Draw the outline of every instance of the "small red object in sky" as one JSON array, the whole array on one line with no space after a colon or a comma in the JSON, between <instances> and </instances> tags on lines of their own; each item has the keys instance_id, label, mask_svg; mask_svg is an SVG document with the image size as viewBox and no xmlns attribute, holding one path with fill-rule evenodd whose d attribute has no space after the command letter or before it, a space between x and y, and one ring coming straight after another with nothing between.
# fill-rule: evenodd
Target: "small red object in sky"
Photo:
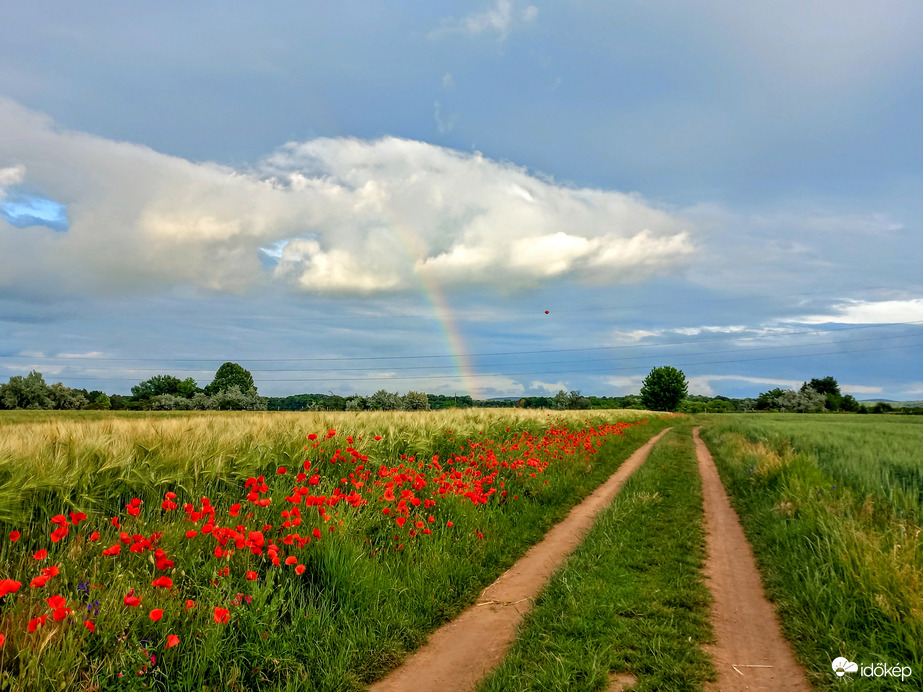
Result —
<instances>
[{"instance_id":1,"label":"small red object in sky","mask_svg":"<svg viewBox=\"0 0 923 692\"><path fill-rule=\"evenodd\" d=\"M551 311L547 310L545 312L546 315L550 313L549 312Z\"/></svg>"}]
</instances>

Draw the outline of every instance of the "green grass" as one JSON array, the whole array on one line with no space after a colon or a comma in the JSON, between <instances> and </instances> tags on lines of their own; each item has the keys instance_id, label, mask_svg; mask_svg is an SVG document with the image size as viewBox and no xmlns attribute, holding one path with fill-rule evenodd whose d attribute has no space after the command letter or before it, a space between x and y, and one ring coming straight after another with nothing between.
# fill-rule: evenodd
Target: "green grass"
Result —
<instances>
[{"instance_id":1,"label":"green grass","mask_svg":"<svg viewBox=\"0 0 923 692\"><path fill-rule=\"evenodd\" d=\"M853 676L854 689L923 689L923 542L918 518L921 485L912 481L923 471L923 421L913 418L853 416L740 416L711 419L703 434L754 549L768 591L780 611L784 628L816 689L835 689L843 683L832 674L830 662L839 655L867 665L882 662L912 666L915 675L908 681L876 681Z\"/></svg>"},{"instance_id":2,"label":"green grass","mask_svg":"<svg viewBox=\"0 0 923 692\"><path fill-rule=\"evenodd\" d=\"M715 673L701 646L710 639L709 595L700 571L705 557L701 486L688 422L670 432L654 448L646 463L633 475L608 509L604 510L588 537L547 586L501 667L479 687L480 692L506 692L516 690L555 690L586 691L607 689L610 673L627 672L637 677L636 690L699 690Z\"/></svg>"},{"instance_id":3,"label":"green grass","mask_svg":"<svg viewBox=\"0 0 923 692\"><path fill-rule=\"evenodd\" d=\"M668 424L662 417L608 438L596 455L560 453L554 444L581 430L625 418L625 412L567 414L560 419L521 412L458 412L426 414L216 414L158 417L101 416L88 421L71 415L9 424L0 440L0 577L23 581L21 590L0 600L0 632L8 636L0 652L1 689L322 690L360 690L396 664L435 628L458 613L576 503L612 473L632 451ZM491 453L499 460L516 459L521 432L534 436L530 455L550 461L544 472L496 468L510 493L502 502L500 492L478 506L460 497L440 497L434 507L412 511L413 520L434 516L433 535L412 537L381 512L381 487L373 486L382 464L434 476L432 454L448 468L490 470ZM246 533L272 522L265 534L305 567L299 576L292 567L274 567L239 545L232 560L213 557L214 537L185 538L186 531L203 525L186 521L183 509L165 512L159 508L166 491L176 491L180 506L207 496L218 509L217 526L246 525ZM283 545L279 513L306 456L321 479L310 493L329 497L336 486L350 491L364 477L367 506L328 506L333 534L313 509L303 507L302 534L321 527L323 538L300 550ZM119 541L119 532L107 520L118 515L126 535L157 533L175 567L157 571L151 551L131 554L125 544L118 558L100 558L100 550ZM244 480L263 473L274 503L264 510L247 504L237 520L228 518L227 507L245 496ZM50 516L73 510L85 511L90 517L59 543L49 541ZM27 621L49 611L44 597L63 594L74 612L29 634ZM357 452L369 456L362 472L356 458L329 464L334 447L346 449L346 435L353 436ZM43 589L29 589L29 580L48 564L60 565L60 573ZM309 432L323 433L336 428L337 436L316 448L306 439ZM230 608L231 623L217 626L211 617L214 606ZM167 573L175 582L173 591L151 587L153 577ZM144 599L139 609L124 606L122 599L131 587ZM125 505L132 496L144 500L140 517L126 515ZM146 616L150 608L164 608L164 620L155 623ZM165 649L166 634L178 634L181 644ZM38 547L50 552L43 562L31 558ZM12 528L23 532L16 544L5 537ZM81 620L92 619L97 630L89 635ZM96 544L86 540L93 529L103 534ZM258 573L256 582L244 579L247 569ZM421 499L431 496L429 486L416 492ZM276 476L279 465L291 469L287 476ZM189 612L183 604L187 597L197 603Z\"/></svg>"}]
</instances>

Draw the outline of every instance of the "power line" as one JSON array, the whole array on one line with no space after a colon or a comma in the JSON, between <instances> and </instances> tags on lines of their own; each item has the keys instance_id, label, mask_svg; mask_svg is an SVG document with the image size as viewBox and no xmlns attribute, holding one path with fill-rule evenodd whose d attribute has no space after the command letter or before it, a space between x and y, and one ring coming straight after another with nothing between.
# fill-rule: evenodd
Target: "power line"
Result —
<instances>
[{"instance_id":1,"label":"power line","mask_svg":"<svg viewBox=\"0 0 923 692\"><path fill-rule=\"evenodd\" d=\"M747 349L748 352L816 347L829 344L849 344L872 341L880 342L885 339L906 339L916 335L899 335L868 337L857 339L844 339L836 341L824 341L812 343L755 347ZM632 356L612 356L604 358L584 358L582 362L605 362L648 359L654 357L662 359L740 352L740 348L718 351L683 352L652 355L648 354ZM249 369L251 373L305 373L329 371L329 368L272 368L268 369ZM455 368L455 364L411 366L389 367L390 371L416 370L441 370ZM335 372L366 372L374 366L335 368ZM520 364L524 365L555 365L572 362L565 360L555 360ZM173 368L171 373L202 373L211 372L203 369ZM161 372L163 368L131 368L132 372ZM502 367L509 364L496 364L484 363L479 367ZM85 368L84 372L93 372L99 368Z\"/></svg>"},{"instance_id":2,"label":"power line","mask_svg":"<svg viewBox=\"0 0 923 692\"><path fill-rule=\"evenodd\" d=\"M672 363L676 366L692 366L790 359L795 358L807 358L831 355L845 355L855 353L923 347L923 344L907 344L892 346L799 354L705 361ZM365 381L442 380L449 378L467 378L469 375L455 375L447 373L442 375L396 376L377 376L306 378L261 378L260 383L271 382L301 383L312 382L336 382L360 380ZM559 374L587 374L634 370L641 366L634 365L628 366L582 369L549 370L545 369L534 371L495 373L491 372L477 373L469 377L473 378L506 377L526 375ZM137 381L136 378L112 378L72 376L72 379L91 381L121 381L128 382ZM650 356L650 358L659 358L662 356Z\"/></svg>"},{"instance_id":3,"label":"power line","mask_svg":"<svg viewBox=\"0 0 923 692\"><path fill-rule=\"evenodd\" d=\"M249 363L314 362L415 360L444 358L456 358L456 354L436 354L389 356L306 357L282 358L171 358L72 356L38 356L1 354L2 359L111 362L142 362L149 361L183 363L213 363L231 361L243 361ZM614 346L583 347L577 348L489 352L465 354L469 358L479 357L531 355L557 353L571 353L645 348L729 341L749 341L761 339L833 333L869 329L878 329L890 327L922 325L923 321L909 321L835 328L773 333L751 336L730 336L711 339L695 339L665 342L652 344L626 344Z\"/></svg>"}]
</instances>

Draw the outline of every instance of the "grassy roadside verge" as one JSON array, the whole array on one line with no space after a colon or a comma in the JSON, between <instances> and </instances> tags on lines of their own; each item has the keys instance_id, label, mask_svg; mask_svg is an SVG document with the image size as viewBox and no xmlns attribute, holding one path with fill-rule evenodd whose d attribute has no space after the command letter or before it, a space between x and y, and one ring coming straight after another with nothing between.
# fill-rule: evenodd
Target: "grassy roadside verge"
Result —
<instances>
[{"instance_id":1,"label":"grassy roadside verge","mask_svg":"<svg viewBox=\"0 0 923 692\"><path fill-rule=\"evenodd\" d=\"M736 418L730 423L714 423L702 432L754 550L768 592L781 614L784 634L790 639L816 690L837 689L845 682L832 674L831 661L841 655L862 665L911 666L911 679L871 678L850 674L851 689L923 689L923 539L913 509L903 488L871 485L868 479L879 472L876 466L893 467L895 462L880 445L879 436L857 437L849 421L843 421L842 437L852 442L845 446L833 423L822 421L830 437L822 443L840 451L835 458L819 445L817 428L799 420L787 431L772 420ZM901 439L889 439L889 445L901 447Z\"/></svg>"},{"instance_id":2,"label":"grassy roadside verge","mask_svg":"<svg viewBox=\"0 0 923 692\"><path fill-rule=\"evenodd\" d=\"M689 423L681 423L655 446L646 462L625 485L611 506L602 513L591 533L546 588L501 667L479 687L480 692L506 692L512 690L605 690L611 673L627 672L638 678L633 690L697 690L715 674L701 645L710 639L709 595L700 570L704 559L704 537L701 488Z\"/></svg>"}]
</instances>

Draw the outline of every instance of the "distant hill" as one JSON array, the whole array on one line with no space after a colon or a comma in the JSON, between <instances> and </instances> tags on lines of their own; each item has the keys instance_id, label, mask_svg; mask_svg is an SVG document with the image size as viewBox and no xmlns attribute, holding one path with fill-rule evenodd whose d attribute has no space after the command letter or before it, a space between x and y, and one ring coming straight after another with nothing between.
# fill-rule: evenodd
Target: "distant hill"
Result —
<instances>
[{"instance_id":1,"label":"distant hill","mask_svg":"<svg viewBox=\"0 0 923 692\"><path fill-rule=\"evenodd\" d=\"M919 400L913 401L901 401L885 399L866 399L864 400L860 400L860 403L866 404L887 403L894 407L903 408L923 407L923 401Z\"/></svg>"}]
</instances>

